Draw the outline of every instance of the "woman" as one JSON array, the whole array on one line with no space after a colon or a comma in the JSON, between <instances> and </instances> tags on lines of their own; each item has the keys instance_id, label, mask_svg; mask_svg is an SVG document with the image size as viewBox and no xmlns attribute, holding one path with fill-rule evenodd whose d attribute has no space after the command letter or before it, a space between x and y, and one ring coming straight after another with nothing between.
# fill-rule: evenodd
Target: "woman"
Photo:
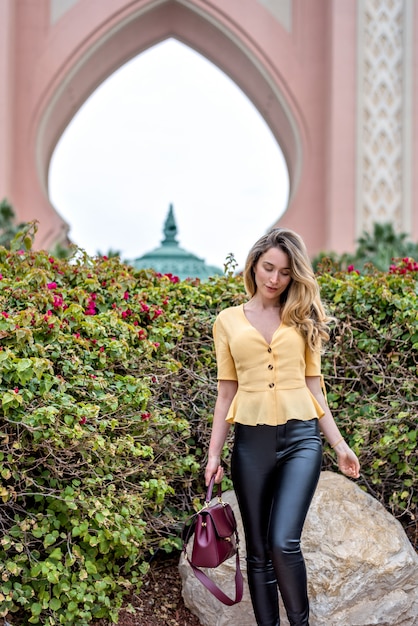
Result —
<instances>
[{"instance_id":1,"label":"woman","mask_svg":"<svg viewBox=\"0 0 418 626\"><path fill-rule=\"evenodd\" d=\"M327 405L322 389L321 366L321 346L329 338L327 325L330 320L326 315L320 299L319 290L305 246L300 236L291 230L278 228L261 237L250 250L244 272L244 283L249 299L245 304L223 310L214 323L214 337L218 370L218 391L205 475L206 485L214 474L217 483L222 480L221 454L231 423L235 429L231 466L232 477L245 532L248 582L256 620L259 626L279 626L278 592L279 588L291 626L306 626L310 623L305 563L300 548L302 528L320 475L322 456L321 431L337 454L339 468L346 475L356 479L359 475L359 463L356 456L343 439Z\"/></svg>"}]
</instances>

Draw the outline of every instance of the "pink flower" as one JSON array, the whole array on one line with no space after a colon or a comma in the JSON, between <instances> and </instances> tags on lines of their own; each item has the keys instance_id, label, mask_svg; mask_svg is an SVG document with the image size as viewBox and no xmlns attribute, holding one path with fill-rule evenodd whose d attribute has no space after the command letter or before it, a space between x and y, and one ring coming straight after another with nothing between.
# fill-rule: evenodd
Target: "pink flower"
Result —
<instances>
[{"instance_id":1,"label":"pink flower","mask_svg":"<svg viewBox=\"0 0 418 626\"><path fill-rule=\"evenodd\" d=\"M81 425L84 425L86 423L87 419L84 415L79 421L80 426Z\"/></svg>"},{"instance_id":2,"label":"pink flower","mask_svg":"<svg viewBox=\"0 0 418 626\"><path fill-rule=\"evenodd\" d=\"M150 307L146 304L143 302L140 303L141 309L144 312L148 312Z\"/></svg>"},{"instance_id":3,"label":"pink flower","mask_svg":"<svg viewBox=\"0 0 418 626\"><path fill-rule=\"evenodd\" d=\"M171 273L167 273L163 275L169 278L170 282L174 283L178 283L180 281L179 277L174 275Z\"/></svg>"},{"instance_id":4,"label":"pink flower","mask_svg":"<svg viewBox=\"0 0 418 626\"><path fill-rule=\"evenodd\" d=\"M57 283L55 282L51 282L47 284L47 288L51 290L57 288Z\"/></svg>"},{"instance_id":5,"label":"pink flower","mask_svg":"<svg viewBox=\"0 0 418 626\"><path fill-rule=\"evenodd\" d=\"M4 279L3 278L3 276L0 272L0 280Z\"/></svg>"},{"instance_id":6,"label":"pink flower","mask_svg":"<svg viewBox=\"0 0 418 626\"><path fill-rule=\"evenodd\" d=\"M14 393L17 394L19 393L19 388L17 387L14 388Z\"/></svg>"},{"instance_id":7,"label":"pink flower","mask_svg":"<svg viewBox=\"0 0 418 626\"><path fill-rule=\"evenodd\" d=\"M99 349L100 352L104 352L105 349L104 346L101 346Z\"/></svg>"},{"instance_id":8,"label":"pink flower","mask_svg":"<svg viewBox=\"0 0 418 626\"><path fill-rule=\"evenodd\" d=\"M9 316L10 315L6 312L4 310L1 314L4 316L2 317L8 318Z\"/></svg>"},{"instance_id":9,"label":"pink flower","mask_svg":"<svg viewBox=\"0 0 418 626\"><path fill-rule=\"evenodd\" d=\"M74 332L74 336L76 339L80 338L80 333L76 332L75 334Z\"/></svg>"},{"instance_id":10,"label":"pink flower","mask_svg":"<svg viewBox=\"0 0 418 626\"><path fill-rule=\"evenodd\" d=\"M48 257L50 258L48 259L51 264L53 264L55 261L56 260L52 257Z\"/></svg>"},{"instance_id":11,"label":"pink flower","mask_svg":"<svg viewBox=\"0 0 418 626\"><path fill-rule=\"evenodd\" d=\"M157 349L160 345L160 343L158 342L153 342L153 344Z\"/></svg>"},{"instance_id":12,"label":"pink flower","mask_svg":"<svg viewBox=\"0 0 418 626\"><path fill-rule=\"evenodd\" d=\"M348 273L356 273L358 276L360 273L359 271L355 269L354 265L349 265L347 268Z\"/></svg>"},{"instance_id":13,"label":"pink flower","mask_svg":"<svg viewBox=\"0 0 418 626\"><path fill-rule=\"evenodd\" d=\"M123 297L125 300L129 300L129 296L130 297L128 292L125 292Z\"/></svg>"},{"instance_id":14,"label":"pink flower","mask_svg":"<svg viewBox=\"0 0 418 626\"><path fill-rule=\"evenodd\" d=\"M163 314L163 311L160 309L155 309L153 313L154 319L158 317Z\"/></svg>"},{"instance_id":15,"label":"pink flower","mask_svg":"<svg viewBox=\"0 0 418 626\"><path fill-rule=\"evenodd\" d=\"M97 313L96 308L95 299L96 301L97 295L94 293L90 295L85 312L84 311L85 315L94 315Z\"/></svg>"},{"instance_id":16,"label":"pink flower","mask_svg":"<svg viewBox=\"0 0 418 626\"><path fill-rule=\"evenodd\" d=\"M141 340L145 339L146 335L145 331L143 330L145 329L140 329L138 332L138 336L140 340Z\"/></svg>"},{"instance_id":17,"label":"pink flower","mask_svg":"<svg viewBox=\"0 0 418 626\"><path fill-rule=\"evenodd\" d=\"M141 419L144 421L148 421L150 419L151 415L149 412L145 412L141 413Z\"/></svg>"},{"instance_id":18,"label":"pink flower","mask_svg":"<svg viewBox=\"0 0 418 626\"><path fill-rule=\"evenodd\" d=\"M62 306L63 304L63 300L62 296L58 295L59 294L54 294L53 304L54 308L58 308Z\"/></svg>"}]
</instances>

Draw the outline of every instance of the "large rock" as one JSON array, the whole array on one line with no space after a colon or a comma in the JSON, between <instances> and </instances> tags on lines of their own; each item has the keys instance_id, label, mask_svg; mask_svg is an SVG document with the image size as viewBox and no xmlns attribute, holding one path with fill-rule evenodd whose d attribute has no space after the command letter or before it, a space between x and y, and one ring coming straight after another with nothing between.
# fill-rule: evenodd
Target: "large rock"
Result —
<instances>
[{"instance_id":1,"label":"large rock","mask_svg":"<svg viewBox=\"0 0 418 626\"><path fill-rule=\"evenodd\" d=\"M311 608L310 626L418 626L418 556L413 549L399 522L388 513L380 503L360 489L355 483L338 474L323 472L306 521L302 542L308 573ZM229 490L223 497L234 508L241 540L240 554L245 583L243 602L232 607L225 606L210 594L196 578L182 554L179 567L183 585L183 596L185 604L199 619L203 626L256 626L246 581L244 534L234 492ZM216 569L205 571L231 597L234 593L234 558ZM289 625L281 604L281 626Z\"/></svg>"}]
</instances>

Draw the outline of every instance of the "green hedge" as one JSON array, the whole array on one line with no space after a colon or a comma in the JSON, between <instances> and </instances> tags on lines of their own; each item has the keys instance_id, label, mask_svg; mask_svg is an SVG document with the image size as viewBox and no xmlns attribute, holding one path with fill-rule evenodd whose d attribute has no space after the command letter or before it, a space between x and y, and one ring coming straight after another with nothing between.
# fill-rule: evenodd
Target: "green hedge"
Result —
<instances>
[{"instance_id":1,"label":"green hedge","mask_svg":"<svg viewBox=\"0 0 418 626\"><path fill-rule=\"evenodd\" d=\"M131 268L115 258L91 258L77 250L65 261L28 249L12 252L0 247L0 396L4 415L0 419L0 614L14 624L86 625L98 617L116 619L125 594L139 585L155 550L171 551L180 549L179 529L192 504L199 504L203 489L202 472L216 390L216 372L211 333L214 317L221 308L244 301L242 278L233 276L230 264L224 275L203 283ZM416 516L417 471L416 444L418 332L415 271L377 275L335 274L329 271L319 277L324 298L332 313L340 320L324 358L329 402L342 428L363 462L361 483L408 526ZM334 467L334 458L327 450L325 467ZM229 442L225 449L225 464L229 463Z\"/></svg>"}]
</instances>

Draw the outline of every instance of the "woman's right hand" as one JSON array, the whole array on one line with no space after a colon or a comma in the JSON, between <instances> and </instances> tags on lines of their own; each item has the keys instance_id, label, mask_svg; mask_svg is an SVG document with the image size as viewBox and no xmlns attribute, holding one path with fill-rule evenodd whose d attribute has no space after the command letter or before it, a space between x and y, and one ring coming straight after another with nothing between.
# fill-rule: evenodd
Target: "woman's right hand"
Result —
<instances>
[{"instance_id":1,"label":"woman's right hand","mask_svg":"<svg viewBox=\"0 0 418 626\"><path fill-rule=\"evenodd\" d=\"M207 487L211 479L215 474L215 483L217 484L221 482L224 474L224 471L220 463L220 456L209 456L205 471L205 483Z\"/></svg>"}]
</instances>

